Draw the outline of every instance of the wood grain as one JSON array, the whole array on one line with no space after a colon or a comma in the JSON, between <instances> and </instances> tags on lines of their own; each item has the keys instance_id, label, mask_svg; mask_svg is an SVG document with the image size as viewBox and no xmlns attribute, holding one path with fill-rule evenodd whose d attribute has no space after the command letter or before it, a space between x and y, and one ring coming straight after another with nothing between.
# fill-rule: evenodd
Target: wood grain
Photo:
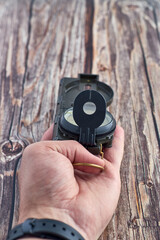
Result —
<instances>
[{"instance_id":1,"label":"wood grain","mask_svg":"<svg viewBox=\"0 0 160 240\"><path fill-rule=\"evenodd\" d=\"M160 106L159 102L160 78L160 4L158 0L131 1L113 0L58 0L46 0L14 0L0 0L0 51L1 55L0 60L0 207L0 239L4 240L7 232L11 202L13 171L16 159L22 152L27 143L39 141L44 132L53 122L59 82L62 77L77 77L78 73L92 73L99 74L100 80L109 84L114 89L115 95L110 110L118 122L125 129L125 153L121 168L122 189L118 206L112 220L100 238L100 240L118 239L151 240L160 240L160 158L159 154L160 144ZM16 223L18 216L18 190L17 188L15 216L14 223Z\"/></svg>"}]
</instances>

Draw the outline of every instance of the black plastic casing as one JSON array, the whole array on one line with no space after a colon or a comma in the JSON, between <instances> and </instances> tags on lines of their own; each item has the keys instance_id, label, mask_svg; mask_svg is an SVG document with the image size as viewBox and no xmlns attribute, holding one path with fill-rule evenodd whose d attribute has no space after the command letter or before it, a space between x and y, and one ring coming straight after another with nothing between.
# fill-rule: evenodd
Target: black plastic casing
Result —
<instances>
[{"instance_id":1,"label":"black plastic casing","mask_svg":"<svg viewBox=\"0 0 160 240\"><path fill-rule=\"evenodd\" d=\"M87 90L94 90L100 93L104 98L106 102L106 107L110 105L113 99L114 94L112 88L104 83L99 81L99 76L92 74L79 74L77 78L64 78L60 81L56 113L54 123L53 140L74 140L79 141L79 135L78 126L74 132L72 126L70 127L64 119L64 112L68 109L73 107L75 99L80 92ZM113 134L116 126L115 118L109 113L112 118L112 121L108 127L107 125L103 132L103 127L96 128L96 142L95 146L85 146L88 150L94 154L100 154L101 143L105 147L111 147L112 145Z\"/></svg>"}]
</instances>

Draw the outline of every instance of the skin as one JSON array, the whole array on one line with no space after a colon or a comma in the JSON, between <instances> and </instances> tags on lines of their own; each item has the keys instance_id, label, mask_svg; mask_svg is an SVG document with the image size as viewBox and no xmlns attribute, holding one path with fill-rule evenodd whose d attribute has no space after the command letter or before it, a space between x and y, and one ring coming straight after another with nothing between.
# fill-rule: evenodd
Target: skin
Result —
<instances>
[{"instance_id":1,"label":"skin","mask_svg":"<svg viewBox=\"0 0 160 240\"><path fill-rule=\"evenodd\" d=\"M120 193L120 165L123 157L124 139L124 130L119 126L116 127L112 148L104 149L104 159L93 155L86 150L82 145L75 141L51 141L52 137L53 127L52 125L43 136L41 142L35 143L28 146L24 151L20 168L18 174L20 193L19 223L21 223L28 218L46 218L59 220L68 224L78 231L87 240L97 240L106 227L111 219L117 205ZM105 167L103 171L97 168L85 166L73 166L73 163L79 163L77 162L92 163Z\"/></svg>"}]
</instances>

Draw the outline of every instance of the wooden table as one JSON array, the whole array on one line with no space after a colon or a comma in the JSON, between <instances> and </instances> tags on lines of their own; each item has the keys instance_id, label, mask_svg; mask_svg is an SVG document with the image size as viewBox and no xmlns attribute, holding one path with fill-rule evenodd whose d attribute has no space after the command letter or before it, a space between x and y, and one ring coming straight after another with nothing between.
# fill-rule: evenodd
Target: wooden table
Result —
<instances>
[{"instance_id":1,"label":"wooden table","mask_svg":"<svg viewBox=\"0 0 160 240\"><path fill-rule=\"evenodd\" d=\"M160 239L160 160L159 156L160 142L160 2L156 0L137 0L133 1L127 0L45 0L0 0L0 145L0 207L0 239L4 240L7 232L10 210L12 189L13 171L16 159L22 152L26 142L32 142L39 141L43 133L51 124L54 118L59 81L63 77L77 77L78 73L92 73L99 74L100 80L110 85L114 90L115 94L113 103L109 108L116 120L125 129L125 153L121 168L122 189L117 209L112 220L100 238L102 240L116 239L127 240L156 240ZM18 216L18 192L17 190L14 223L16 223Z\"/></svg>"}]
</instances>

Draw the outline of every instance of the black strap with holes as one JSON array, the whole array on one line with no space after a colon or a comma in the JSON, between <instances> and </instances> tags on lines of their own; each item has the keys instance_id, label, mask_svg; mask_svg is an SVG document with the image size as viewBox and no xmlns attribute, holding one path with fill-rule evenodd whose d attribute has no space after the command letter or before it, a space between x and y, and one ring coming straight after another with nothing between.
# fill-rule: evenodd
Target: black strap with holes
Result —
<instances>
[{"instance_id":1,"label":"black strap with holes","mask_svg":"<svg viewBox=\"0 0 160 240\"><path fill-rule=\"evenodd\" d=\"M36 237L45 239L64 240L84 240L84 238L74 229L70 226L62 222L56 220L46 219L37 219L31 218L29 219L28 219L21 224L18 225L11 230L8 235L7 240L13 240L18 239L24 237Z\"/></svg>"}]
</instances>

